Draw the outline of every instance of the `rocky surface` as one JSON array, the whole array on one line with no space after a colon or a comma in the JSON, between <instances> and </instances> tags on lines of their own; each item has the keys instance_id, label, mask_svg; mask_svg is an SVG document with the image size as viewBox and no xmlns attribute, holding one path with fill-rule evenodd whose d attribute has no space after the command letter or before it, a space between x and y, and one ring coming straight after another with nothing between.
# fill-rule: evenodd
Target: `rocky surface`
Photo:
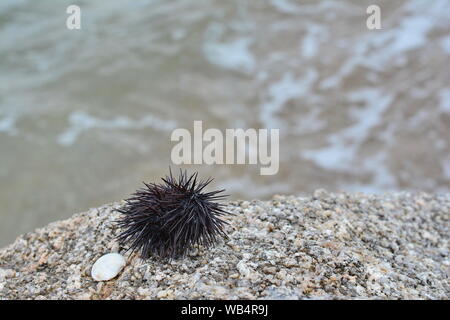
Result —
<instances>
[{"instance_id":1,"label":"rocky surface","mask_svg":"<svg viewBox=\"0 0 450 320\"><path fill-rule=\"evenodd\" d=\"M230 225L227 229L229 238L208 251L198 247L186 258L169 262L152 259L143 262L135 255L129 255L113 240L119 230L115 229L113 222L119 215L114 210L122 204L117 203L96 208L21 236L13 243L0 251L0 299L249 299L354 298L409 299L448 299L450 295L449 266L449 241L450 195L438 195L399 193L376 196L360 194L332 193L319 190L310 196L275 196L271 201L240 201L228 203L228 209L236 214L228 218ZM127 257L127 265L117 277L107 282L97 282L91 278L91 267L99 257L110 252L120 252Z\"/></svg>"}]
</instances>

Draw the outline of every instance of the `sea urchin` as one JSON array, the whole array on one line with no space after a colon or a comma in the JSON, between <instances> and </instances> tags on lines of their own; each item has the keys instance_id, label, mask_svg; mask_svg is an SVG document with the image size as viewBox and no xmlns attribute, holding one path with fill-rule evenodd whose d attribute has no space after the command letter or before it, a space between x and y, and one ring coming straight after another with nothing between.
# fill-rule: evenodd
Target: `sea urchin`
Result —
<instances>
[{"instance_id":1,"label":"sea urchin","mask_svg":"<svg viewBox=\"0 0 450 320\"><path fill-rule=\"evenodd\" d=\"M223 205L215 201L224 199L227 195L218 195L225 190L205 192L205 188L212 180L211 178L199 181L197 172L189 176L186 171L180 170L178 178L174 177L170 171L169 175L162 179L162 184L144 183L146 188L138 189L119 211L122 215L117 224L122 230L118 237L120 245L127 245L134 252L139 252L143 259L147 259L152 255L170 259L184 256L195 245L201 245L208 247L214 244L219 236L228 237L222 228L226 222L220 219L220 216L231 214L223 209Z\"/></svg>"}]
</instances>

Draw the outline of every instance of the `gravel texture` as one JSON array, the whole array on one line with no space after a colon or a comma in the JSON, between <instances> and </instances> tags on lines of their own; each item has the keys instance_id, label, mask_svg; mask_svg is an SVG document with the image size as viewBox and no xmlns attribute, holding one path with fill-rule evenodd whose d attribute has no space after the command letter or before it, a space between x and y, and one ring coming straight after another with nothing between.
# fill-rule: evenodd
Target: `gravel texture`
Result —
<instances>
[{"instance_id":1,"label":"gravel texture","mask_svg":"<svg viewBox=\"0 0 450 320\"><path fill-rule=\"evenodd\" d=\"M157 259L143 261L136 256L129 256L113 239L119 232L112 223L119 215L114 210L123 204L117 203L96 208L21 236L13 243L0 251L0 299L301 299L305 298L324 299L360 298L403 299L448 299L450 295L449 266L449 241L450 195L439 195L402 193L379 195L333 193L317 190L312 196L276 196L270 201L245 201L229 202L228 209L236 215L226 218L231 224L226 229L230 237L208 250L197 248L185 258L168 263ZM119 252L127 256L127 265L115 279L105 282L95 282L89 273L93 264L100 256L110 252Z\"/></svg>"}]
</instances>

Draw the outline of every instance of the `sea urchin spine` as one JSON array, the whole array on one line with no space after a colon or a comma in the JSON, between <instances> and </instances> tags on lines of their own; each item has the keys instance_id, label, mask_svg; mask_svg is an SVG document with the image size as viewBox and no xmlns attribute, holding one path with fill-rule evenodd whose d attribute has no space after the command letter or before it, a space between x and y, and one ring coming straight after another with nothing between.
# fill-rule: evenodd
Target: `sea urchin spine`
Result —
<instances>
[{"instance_id":1,"label":"sea urchin spine","mask_svg":"<svg viewBox=\"0 0 450 320\"><path fill-rule=\"evenodd\" d=\"M212 246L219 236L227 238L227 234L222 230L226 222L219 217L230 213L222 209L223 205L217 202L224 199L227 195L218 195L225 190L220 190L209 192L204 191L205 187L211 183L212 179L199 181L197 172L189 176L181 170L178 178L173 177L171 170L169 175L162 179L162 184L148 183L145 187L136 191L131 198L127 199L125 206L118 210L122 215L117 224L122 230L118 237L119 243L124 246L128 245L129 249L140 254L143 259L147 259L152 255L170 259L184 256L195 245Z\"/></svg>"}]
</instances>

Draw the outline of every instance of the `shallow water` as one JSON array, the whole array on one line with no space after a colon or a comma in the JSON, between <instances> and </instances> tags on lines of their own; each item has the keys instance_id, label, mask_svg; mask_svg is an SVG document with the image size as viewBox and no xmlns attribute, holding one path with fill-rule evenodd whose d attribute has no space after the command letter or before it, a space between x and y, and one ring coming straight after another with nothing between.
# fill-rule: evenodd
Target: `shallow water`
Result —
<instances>
[{"instance_id":1,"label":"shallow water","mask_svg":"<svg viewBox=\"0 0 450 320\"><path fill-rule=\"evenodd\" d=\"M125 198L145 181L153 181L168 171L172 146L170 135L174 128L193 129L193 120L202 120L207 128L280 128L280 170L276 176L259 176L259 166L243 165L185 166L199 171L203 177L214 176L218 187L224 187L233 198L269 198L275 193L298 194L320 188L376 193L394 190L422 190L432 192L448 192L450 188L450 81L450 4L447 0L413 1L306 1L283 0L261 1L162 1L78 2L82 11L82 29L71 31L65 25L67 1L3 0L0 4L0 201L0 246L10 242L19 234L94 206ZM377 2L382 10L382 30L367 30L366 25L366 7Z\"/></svg>"}]
</instances>

